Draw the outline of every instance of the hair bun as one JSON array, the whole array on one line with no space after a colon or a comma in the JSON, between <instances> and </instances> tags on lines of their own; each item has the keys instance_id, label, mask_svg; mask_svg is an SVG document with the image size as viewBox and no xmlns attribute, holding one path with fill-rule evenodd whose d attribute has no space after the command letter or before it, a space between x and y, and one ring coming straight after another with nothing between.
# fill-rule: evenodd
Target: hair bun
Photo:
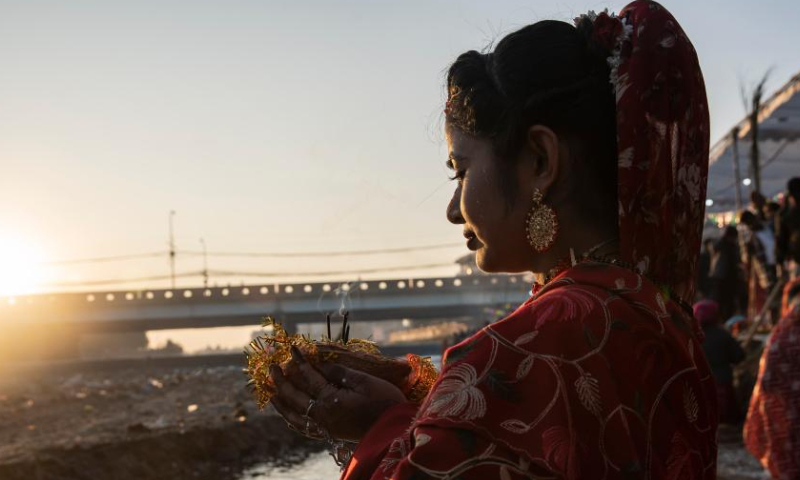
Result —
<instances>
[{"instance_id":1,"label":"hair bun","mask_svg":"<svg viewBox=\"0 0 800 480\"><path fill-rule=\"evenodd\" d=\"M618 27L621 31L621 22L615 17L611 17L607 13L603 12L598 15L591 12L575 19L575 28L583 40L588 57L593 67L592 70L601 74L608 75L608 59L612 54L615 46Z\"/></svg>"}]
</instances>

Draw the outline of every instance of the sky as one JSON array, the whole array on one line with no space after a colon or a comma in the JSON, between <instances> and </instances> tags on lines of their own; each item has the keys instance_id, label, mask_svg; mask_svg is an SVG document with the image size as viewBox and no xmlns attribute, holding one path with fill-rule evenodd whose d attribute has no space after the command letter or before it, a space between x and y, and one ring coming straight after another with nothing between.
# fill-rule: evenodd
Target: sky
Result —
<instances>
[{"instance_id":1,"label":"sky","mask_svg":"<svg viewBox=\"0 0 800 480\"><path fill-rule=\"evenodd\" d=\"M0 295L83 288L88 281L168 275L167 255L139 260L57 266L49 262L168 250L168 213L173 210L177 249L199 251L201 237L212 252L279 252L361 250L446 244L450 247L408 253L351 257L271 259L208 257L209 270L292 272L302 279L301 273L450 263L466 252L460 227L448 224L443 213L454 187L447 180L441 118L445 69L460 52L484 48L510 31L542 19L570 20L586 10L621 9L622 2L515 0L471 1L196 0L0 1ZM753 82L771 67L770 93L800 71L800 10L793 1L664 1L695 44L706 79L712 117L712 144L745 114L739 94L740 82ZM456 272L451 266L418 271L365 274L361 278L443 275ZM201 270L202 257L178 254L177 272ZM257 283L259 279L211 276L211 284ZM147 281L107 289L168 286L168 281ZM197 286L201 278L179 279L179 286ZM355 273L325 278L356 278Z\"/></svg>"}]
</instances>

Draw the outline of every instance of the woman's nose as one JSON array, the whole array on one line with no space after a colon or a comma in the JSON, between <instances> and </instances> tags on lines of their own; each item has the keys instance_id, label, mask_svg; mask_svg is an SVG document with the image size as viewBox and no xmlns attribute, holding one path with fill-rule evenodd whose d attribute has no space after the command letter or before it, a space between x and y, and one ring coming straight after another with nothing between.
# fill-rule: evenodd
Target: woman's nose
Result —
<instances>
[{"instance_id":1,"label":"woman's nose","mask_svg":"<svg viewBox=\"0 0 800 480\"><path fill-rule=\"evenodd\" d=\"M461 188L457 188L447 208L446 215L448 221L454 224L462 224L466 223L461 212L460 205L460 194Z\"/></svg>"}]
</instances>

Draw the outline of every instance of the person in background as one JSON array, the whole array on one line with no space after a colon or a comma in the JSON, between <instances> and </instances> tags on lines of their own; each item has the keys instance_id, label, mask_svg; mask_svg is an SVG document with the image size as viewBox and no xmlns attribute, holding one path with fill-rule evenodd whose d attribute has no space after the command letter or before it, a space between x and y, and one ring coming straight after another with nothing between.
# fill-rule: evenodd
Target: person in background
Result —
<instances>
[{"instance_id":1,"label":"person in background","mask_svg":"<svg viewBox=\"0 0 800 480\"><path fill-rule=\"evenodd\" d=\"M750 403L744 427L744 440L746 448L770 473L774 479L800 479L800 404L800 281L796 280L785 286L781 318L773 331L762 353L758 378Z\"/></svg>"},{"instance_id":2,"label":"person in background","mask_svg":"<svg viewBox=\"0 0 800 480\"><path fill-rule=\"evenodd\" d=\"M764 223L767 228L772 232L774 236L777 236L779 219L781 212L781 205L774 201L770 201L765 204L763 209Z\"/></svg>"},{"instance_id":3,"label":"person in background","mask_svg":"<svg viewBox=\"0 0 800 480\"><path fill-rule=\"evenodd\" d=\"M740 216L742 251L743 262L748 273L748 320L753 321L763 307L769 295L777 281L776 268L775 239L771 232L763 226L762 222L756 214L747 210L742 212Z\"/></svg>"},{"instance_id":4,"label":"person in background","mask_svg":"<svg viewBox=\"0 0 800 480\"><path fill-rule=\"evenodd\" d=\"M776 228L776 260L778 264L787 267L781 270L785 279L794 279L800 272L798 268L800 264L800 178L795 177L790 179L787 185L788 194L786 198L784 209L778 217Z\"/></svg>"},{"instance_id":5,"label":"person in background","mask_svg":"<svg viewBox=\"0 0 800 480\"><path fill-rule=\"evenodd\" d=\"M740 278L740 255L737 229L733 226L728 226L714 247L714 252L711 263L709 275L709 298L717 302L722 318L726 320L735 314L739 290Z\"/></svg>"},{"instance_id":6,"label":"person in background","mask_svg":"<svg viewBox=\"0 0 800 480\"><path fill-rule=\"evenodd\" d=\"M751 209L755 214L759 220L764 221L765 219L765 207L767 204L767 199L760 193L756 191L752 191L750 196L751 202Z\"/></svg>"},{"instance_id":7,"label":"person in background","mask_svg":"<svg viewBox=\"0 0 800 480\"><path fill-rule=\"evenodd\" d=\"M710 283L710 273L711 263L714 253L714 239L705 239L703 242L703 248L701 251L698 261L697 274L698 274L697 283L698 298L706 298L711 294Z\"/></svg>"},{"instance_id":8,"label":"person in background","mask_svg":"<svg viewBox=\"0 0 800 480\"><path fill-rule=\"evenodd\" d=\"M732 366L741 362L745 357L745 352L736 340L721 324L719 305L714 300L702 300L693 306L694 317L700 322L703 329L704 335L702 346L711 369L716 385L719 419L720 423L736 424L741 420L741 411L737 403L733 385L733 371Z\"/></svg>"}]
</instances>

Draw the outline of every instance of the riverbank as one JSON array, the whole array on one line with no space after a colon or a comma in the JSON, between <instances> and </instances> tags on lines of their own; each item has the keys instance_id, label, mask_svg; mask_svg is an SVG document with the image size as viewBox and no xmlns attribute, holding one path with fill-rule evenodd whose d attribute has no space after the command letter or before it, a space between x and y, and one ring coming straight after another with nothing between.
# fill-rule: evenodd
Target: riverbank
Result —
<instances>
[{"instance_id":1,"label":"riverbank","mask_svg":"<svg viewBox=\"0 0 800 480\"><path fill-rule=\"evenodd\" d=\"M0 379L0 477L4 480L106 480L146 480L165 479L232 480L261 477L246 474L255 466L268 463L272 467L292 467L323 447L320 443L307 440L287 429L284 422L269 408L260 412L247 388L242 366L220 365L220 358L150 362L119 362L114 369L110 364L87 364L80 367L24 370L24 378ZM743 448L739 428L723 427L720 432L719 476L720 480L760 480L767 478L758 464Z\"/></svg>"},{"instance_id":2,"label":"riverbank","mask_svg":"<svg viewBox=\"0 0 800 480\"><path fill-rule=\"evenodd\" d=\"M246 386L246 379L239 366L176 368L151 366L146 368L54 373L42 369L26 378L6 379L0 384L0 477L5 480L28 479L86 479L143 480L169 478L234 479L250 465L267 461L292 465L322 447L286 429L284 422L269 409L259 412Z\"/></svg>"}]
</instances>

